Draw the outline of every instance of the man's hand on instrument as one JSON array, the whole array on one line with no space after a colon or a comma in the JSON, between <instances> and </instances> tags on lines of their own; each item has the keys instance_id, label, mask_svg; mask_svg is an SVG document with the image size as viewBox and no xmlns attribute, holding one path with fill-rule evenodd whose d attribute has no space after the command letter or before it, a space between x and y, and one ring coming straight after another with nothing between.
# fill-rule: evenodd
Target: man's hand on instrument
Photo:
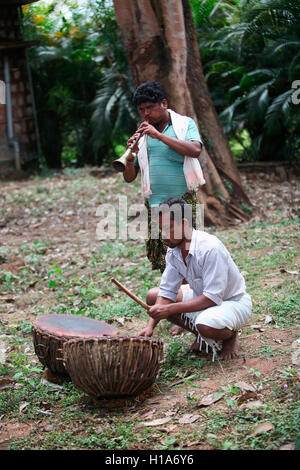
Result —
<instances>
[{"instance_id":1,"label":"man's hand on instrument","mask_svg":"<svg viewBox=\"0 0 300 470\"><path fill-rule=\"evenodd\" d=\"M162 304L158 303L149 308L148 313L150 316L152 318L157 321L168 318L171 314L170 309L172 306L172 304Z\"/></svg>"},{"instance_id":2,"label":"man's hand on instrument","mask_svg":"<svg viewBox=\"0 0 300 470\"><path fill-rule=\"evenodd\" d=\"M137 139L139 135L137 131L135 134L134 134L128 139L126 149L128 149L131 144ZM134 155L133 157L132 153L138 153L139 149L138 144L137 142L136 145L132 148L132 152L131 155L126 159L130 161L131 159L133 162L134 158Z\"/></svg>"},{"instance_id":3,"label":"man's hand on instrument","mask_svg":"<svg viewBox=\"0 0 300 470\"><path fill-rule=\"evenodd\" d=\"M148 326L147 327L140 331L137 336L141 336L150 337L153 335L153 328Z\"/></svg>"},{"instance_id":4,"label":"man's hand on instrument","mask_svg":"<svg viewBox=\"0 0 300 470\"><path fill-rule=\"evenodd\" d=\"M143 121L138 130L138 132L141 132L143 136L144 135L148 135L149 137L156 138L156 139L159 137L160 133L155 127L146 121Z\"/></svg>"}]
</instances>

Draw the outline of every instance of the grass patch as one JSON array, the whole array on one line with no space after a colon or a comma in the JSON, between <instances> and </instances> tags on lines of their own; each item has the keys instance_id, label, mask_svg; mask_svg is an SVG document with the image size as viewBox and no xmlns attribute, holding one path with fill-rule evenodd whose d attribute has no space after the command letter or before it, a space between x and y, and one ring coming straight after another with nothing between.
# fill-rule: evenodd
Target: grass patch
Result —
<instances>
[{"instance_id":1,"label":"grass patch","mask_svg":"<svg viewBox=\"0 0 300 470\"><path fill-rule=\"evenodd\" d=\"M270 450L297 441L299 416L299 383L296 369L290 359L291 349L269 341L273 333L288 332L292 343L296 338L300 299L297 276L289 273L298 270L299 254L298 232L299 218L284 219L276 222L258 221L222 231L210 230L224 242L244 276L254 304L251 323L263 325L258 345L249 352L247 359L278 362L278 366L265 374L259 370L259 361L253 367L224 365L211 362L211 356L193 356L186 354L193 337L189 335L174 337L168 334L169 322L161 322L155 330L155 336L164 339L164 361L156 382L157 390L151 398L110 408L97 404L70 382L64 382L57 388L41 384L43 370L34 352L31 335L31 323L37 315L52 313L70 313L111 322L121 319L136 333L147 320L146 312L111 283L112 275L144 300L148 289L159 285L160 273L151 270L145 255L144 243L136 240L120 241L97 241L92 233L98 222L94 216L98 204L115 201L117 195L127 193L133 201L140 202L138 183L134 186L121 185L118 176L97 180L75 169L61 176L57 173L36 179L5 192L5 210L0 209L0 217L8 222L12 241L0 247L0 303L3 310L0 322L0 350L5 350L5 356L0 363L0 388L4 378L10 385L0 391L0 408L1 424L19 423L33 425L28 437L11 440L10 449L67 449L149 449L164 450L187 449L186 445L196 441L195 448L223 450L247 449ZM252 409L237 401L243 392L236 384L240 379L254 386L261 406ZM14 236L14 228L26 228L41 223L39 236ZM199 408L199 400L210 393L222 393L222 399L210 406ZM26 264L14 272L1 268L12 257L21 258ZM141 427L141 422L171 416L171 421L161 427ZM179 421L184 414L202 415L197 421L182 425ZM273 427L263 434L253 434L257 425L268 422ZM250 326L242 332L251 349L253 330ZM46 220L53 229L53 233L41 230ZM270 324L263 323L267 314L273 318Z\"/></svg>"}]
</instances>

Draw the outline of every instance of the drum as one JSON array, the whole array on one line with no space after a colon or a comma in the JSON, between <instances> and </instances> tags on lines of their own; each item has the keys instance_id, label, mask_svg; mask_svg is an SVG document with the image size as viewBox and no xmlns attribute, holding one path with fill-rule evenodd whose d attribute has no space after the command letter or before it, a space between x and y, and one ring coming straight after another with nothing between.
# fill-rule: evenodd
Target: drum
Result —
<instances>
[{"instance_id":1,"label":"drum","mask_svg":"<svg viewBox=\"0 0 300 470\"><path fill-rule=\"evenodd\" d=\"M64 376L69 376L64 366L63 359L63 344L68 340L76 338L99 337L106 335L118 335L118 330L105 322L92 319L79 315L48 314L38 317L32 327L33 342L35 351L41 363L49 368L53 374Z\"/></svg>"},{"instance_id":2,"label":"drum","mask_svg":"<svg viewBox=\"0 0 300 470\"><path fill-rule=\"evenodd\" d=\"M132 336L118 336L116 337L88 338L73 339L64 343L63 352L64 364L72 381L78 388L94 398L113 398L137 396L153 384L158 374L163 353L163 340Z\"/></svg>"}]
</instances>

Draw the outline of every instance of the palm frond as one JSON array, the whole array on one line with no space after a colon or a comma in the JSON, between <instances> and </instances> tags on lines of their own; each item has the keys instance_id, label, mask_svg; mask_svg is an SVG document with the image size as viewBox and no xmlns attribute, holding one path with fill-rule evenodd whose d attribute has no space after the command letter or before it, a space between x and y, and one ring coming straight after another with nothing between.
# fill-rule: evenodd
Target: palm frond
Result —
<instances>
[{"instance_id":1,"label":"palm frond","mask_svg":"<svg viewBox=\"0 0 300 470\"><path fill-rule=\"evenodd\" d=\"M100 82L96 97L91 104L93 111L91 119L93 130L92 138L95 151L105 142L112 141L115 136L132 131L136 128L136 124L138 117L137 113L131 101L133 89L129 77L111 72L110 71Z\"/></svg>"},{"instance_id":2,"label":"palm frond","mask_svg":"<svg viewBox=\"0 0 300 470\"><path fill-rule=\"evenodd\" d=\"M276 97L272 102L268 108L266 112L265 127L266 132L273 133L277 132L280 127L280 123L287 114L292 103L291 98L294 91L292 88Z\"/></svg>"}]
</instances>

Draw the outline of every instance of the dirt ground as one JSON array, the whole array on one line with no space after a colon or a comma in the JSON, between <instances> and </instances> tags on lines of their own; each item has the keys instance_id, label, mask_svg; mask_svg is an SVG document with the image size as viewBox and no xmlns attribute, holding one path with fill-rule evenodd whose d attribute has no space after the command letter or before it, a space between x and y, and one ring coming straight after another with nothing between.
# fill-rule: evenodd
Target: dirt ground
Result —
<instances>
[{"instance_id":1,"label":"dirt ground","mask_svg":"<svg viewBox=\"0 0 300 470\"><path fill-rule=\"evenodd\" d=\"M82 208L77 203L81 194L61 205L52 206L48 213L36 215L37 207L35 201L27 208L19 204L15 210L3 211L0 220L0 229L1 245L16 249L32 240L50 236L54 243L49 258L59 256L61 263L68 263L71 258L80 255L84 260L95 246L95 225L94 206ZM251 334L239 336L240 353L238 358L227 362L216 361L211 369L211 376L205 379L206 396L221 390L222 384L249 383L249 368L260 372L260 380L269 375L297 354L298 346L296 342L298 335L297 329L282 330L274 328L270 329L264 324L265 316L262 311L261 318L257 317L254 321L258 323ZM300 186L299 179L291 174L287 175L262 173L255 174L243 172L242 176L246 192L257 211L252 221L266 221L270 223L299 215ZM41 293L33 284L30 289L17 299L12 295L0 292L1 308L5 304L1 312L1 321L16 325L21 319L31 322L36 318L31 309L40 299ZM136 410L136 416L148 418L152 416L151 409L156 410L155 419L164 418L186 404L186 390L170 386L167 393L154 393L145 399ZM11 194L18 191L46 186L50 197L56 190L63 191L65 175L43 181L32 179L17 181L2 182L0 186L0 203L5 205L7 192ZM7 449L11 441L16 437L27 437L33 424L0 422L0 449ZM17 275L24 266L24 261L17 256L8 260L2 259L1 269ZM260 348L262 344L280 348L283 353L272 357L251 357L251 353ZM139 324L130 320L120 329L127 333L135 332ZM262 400L266 390L253 392L252 400ZM165 429L166 435L173 432L171 421L159 427ZM118 176L108 175L107 185L112 181L116 186L120 183ZM274 276L265 282L275 284L279 281ZM224 405L221 400L213 405L220 410ZM236 227L242 229L248 225L237 222ZM190 442L188 446L197 448L197 443ZM176 429L177 433L184 424L179 423ZM38 424L39 428L44 425L42 417ZM132 199L138 200L139 196L137 192ZM249 400L245 399L245 406L249 406ZM5 383L1 381L0 387L4 387ZM43 299L46 308L47 299ZM251 393L251 391L245 389L245 393ZM201 416L201 407L197 414ZM195 397L200 392L195 391Z\"/></svg>"}]
</instances>

